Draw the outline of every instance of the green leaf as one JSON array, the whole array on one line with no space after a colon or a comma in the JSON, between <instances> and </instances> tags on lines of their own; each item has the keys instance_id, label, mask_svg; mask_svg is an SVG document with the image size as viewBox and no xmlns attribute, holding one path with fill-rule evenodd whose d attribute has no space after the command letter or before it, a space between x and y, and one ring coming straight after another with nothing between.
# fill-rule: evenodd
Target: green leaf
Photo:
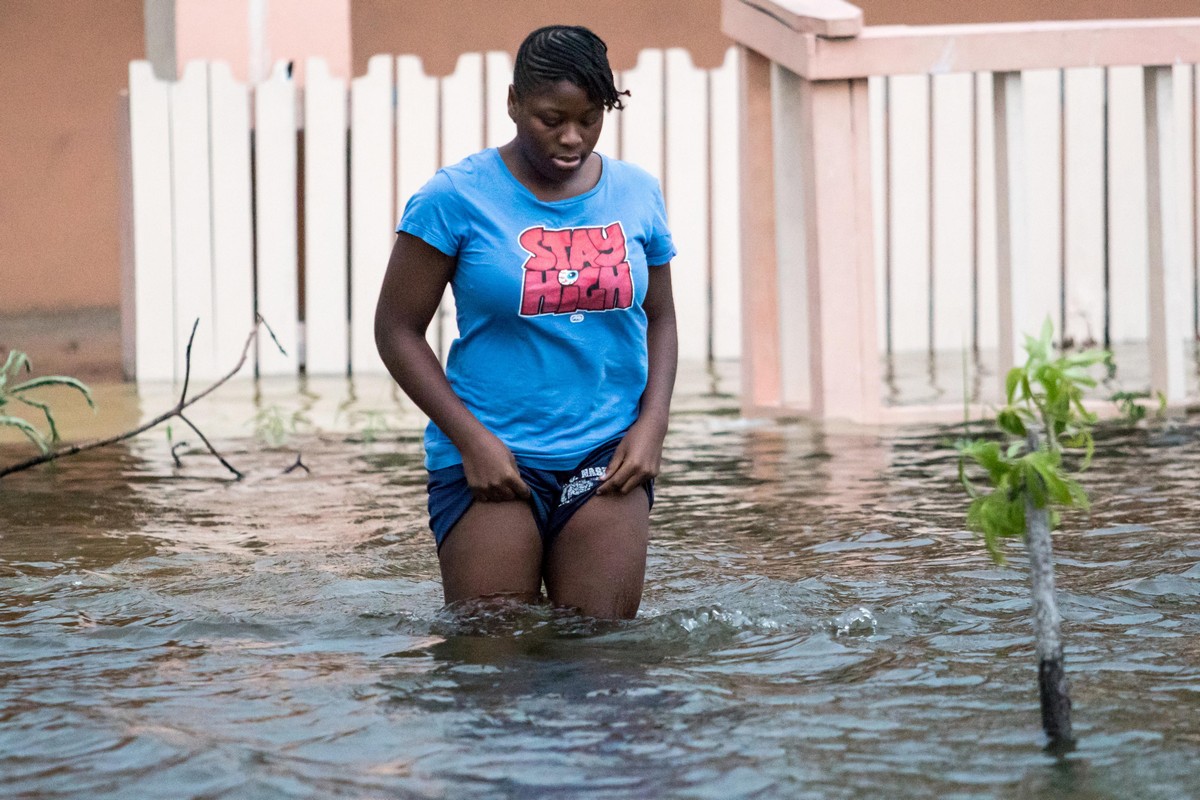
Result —
<instances>
[{"instance_id":1,"label":"green leaf","mask_svg":"<svg viewBox=\"0 0 1200 800\"><path fill-rule=\"evenodd\" d=\"M37 388L43 388L49 386L62 386L74 389L82 394L90 408L95 409L95 403L90 388L80 381L74 378L63 376L42 376L17 385L10 388L9 392L13 394L22 393Z\"/></svg>"},{"instance_id":2,"label":"green leaf","mask_svg":"<svg viewBox=\"0 0 1200 800\"><path fill-rule=\"evenodd\" d=\"M1019 415L1014 409L1004 409L999 412L996 419L997 426L1004 432L1016 437L1024 437L1026 434L1026 428Z\"/></svg>"},{"instance_id":3,"label":"green leaf","mask_svg":"<svg viewBox=\"0 0 1200 800\"><path fill-rule=\"evenodd\" d=\"M59 441L59 434L50 408L48 404L15 395L14 399L28 406L36 408L42 411L46 419L50 429L50 440L53 444Z\"/></svg>"},{"instance_id":4,"label":"green leaf","mask_svg":"<svg viewBox=\"0 0 1200 800\"><path fill-rule=\"evenodd\" d=\"M1023 370L1019 367L1014 367L1008 371L1006 376L1005 391L1007 402L1010 406L1014 401L1014 394L1023 376Z\"/></svg>"},{"instance_id":5,"label":"green leaf","mask_svg":"<svg viewBox=\"0 0 1200 800\"><path fill-rule=\"evenodd\" d=\"M31 424L25 420L20 418L6 415L0 415L0 426L15 427L27 436L33 443L37 445L43 454L48 453L50 448L48 443L40 432Z\"/></svg>"}]
</instances>

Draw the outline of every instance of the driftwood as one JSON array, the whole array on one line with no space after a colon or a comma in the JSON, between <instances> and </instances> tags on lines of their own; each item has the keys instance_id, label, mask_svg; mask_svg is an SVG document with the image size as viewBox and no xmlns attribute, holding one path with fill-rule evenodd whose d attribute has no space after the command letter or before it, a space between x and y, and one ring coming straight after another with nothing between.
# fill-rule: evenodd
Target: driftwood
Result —
<instances>
[{"instance_id":1,"label":"driftwood","mask_svg":"<svg viewBox=\"0 0 1200 800\"><path fill-rule=\"evenodd\" d=\"M38 465L126 440L141 434L172 418L178 418L194 432L218 461L239 480L244 476L212 444L200 430L183 412L197 402L210 394L238 373L247 360L251 346L257 339L260 325L265 328L276 346L284 350L268 324L259 316L247 338L239 359L230 371L202 391L189 398L188 393L190 379L191 351L199 319L195 320L188 342L185 355L185 373L182 390L178 402L170 409L133 429L111 437L65 446L12 465L0 468L0 478L13 473L23 471ZM178 466L179 460L173 446L172 455Z\"/></svg>"}]
</instances>

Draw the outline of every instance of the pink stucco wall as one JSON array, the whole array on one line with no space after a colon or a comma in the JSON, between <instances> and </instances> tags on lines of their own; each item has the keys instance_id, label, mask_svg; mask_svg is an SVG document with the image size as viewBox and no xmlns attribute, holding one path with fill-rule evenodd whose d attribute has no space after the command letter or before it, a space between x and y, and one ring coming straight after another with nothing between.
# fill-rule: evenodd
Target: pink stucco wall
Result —
<instances>
[{"instance_id":1,"label":"pink stucco wall","mask_svg":"<svg viewBox=\"0 0 1200 800\"><path fill-rule=\"evenodd\" d=\"M142 0L0 0L0 241L0 314L42 308L114 307L119 301L118 93L126 86L128 61L145 56ZM460 51L514 48L528 29L556 20L589 24L609 41L616 66L628 67L642 47L686 46L700 65L715 65L728 43L719 30L719 0L395 0L260 0L267 20L262 49L267 58L297 58L323 51L336 75L361 74L370 55L379 52L414 52L424 55L431 73L449 73ZM1039 0L861 0L867 24L966 22L1047 18L1195 16L1197 0L1065 0L1051 5ZM252 54L249 0L176 0L177 61L199 56L228 58L240 76L247 77Z\"/></svg>"}]
</instances>

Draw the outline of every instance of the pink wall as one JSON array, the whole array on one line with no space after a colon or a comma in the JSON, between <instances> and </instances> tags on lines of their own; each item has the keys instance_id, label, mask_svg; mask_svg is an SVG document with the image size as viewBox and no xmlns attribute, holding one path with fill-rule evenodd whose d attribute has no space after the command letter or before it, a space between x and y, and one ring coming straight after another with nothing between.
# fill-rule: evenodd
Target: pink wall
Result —
<instances>
[{"instance_id":1,"label":"pink wall","mask_svg":"<svg viewBox=\"0 0 1200 800\"><path fill-rule=\"evenodd\" d=\"M329 64L332 75L350 78L351 50L350 0L197 0L176 0L176 53L179 72L192 59L224 60L230 64L236 78L253 82L266 78L276 58L294 60L296 80L303 83L303 60L310 55L321 55Z\"/></svg>"},{"instance_id":2,"label":"pink wall","mask_svg":"<svg viewBox=\"0 0 1200 800\"><path fill-rule=\"evenodd\" d=\"M0 313L45 308L74 308L117 305L119 294L118 268L119 258L117 135L118 94L127 84L127 63L143 55L142 0L107 0L103 3L72 0L1 0L0 5L0 175Z\"/></svg>"},{"instance_id":3,"label":"pink wall","mask_svg":"<svg viewBox=\"0 0 1200 800\"><path fill-rule=\"evenodd\" d=\"M42 308L114 307L119 301L118 93L127 85L128 61L145 56L142 0L0 0L0 249L0 314ZM637 51L645 47L687 46L699 65L715 66L728 43L719 30L719 0L407 0L257 0L267 13L262 49L266 59L324 52L336 75L361 74L370 55L379 52L424 54L431 73L450 72L460 51L515 48L524 34L537 25L560 21L588 24L608 40L616 67L630 67ZM1196 0L1063 0L1052 5L1040 0L862 0L867 24L961 22L1047 18L1186 16L1197 14ZM245 78L253 55L249 0L176 0L177 62L196 56L226 57Z\"/></svg>"}]
</instances>

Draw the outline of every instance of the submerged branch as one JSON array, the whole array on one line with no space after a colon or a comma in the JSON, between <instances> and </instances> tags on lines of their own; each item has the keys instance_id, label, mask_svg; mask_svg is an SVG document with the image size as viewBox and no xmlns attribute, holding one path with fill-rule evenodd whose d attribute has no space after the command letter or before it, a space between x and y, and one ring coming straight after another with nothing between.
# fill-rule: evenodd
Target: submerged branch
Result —
<instances>
[{"instance_id":1,"label":"submerged branch","mask_svg":"<svg viewBox=\"0 0 1200 800\"><path fill-rule=\"evenodd\" d=\"M174 406L150 420L128 431L101 439L66 446L5 467L0 467L0 478L13 473L26 470L38 465L126 440L141 434L176 416L195 432L218 460L240 480L244 474L234 468L215 448L193 423L182 414L185 410L217 389L239 372L246 362L251 347L259 335L259 324L265 327L278 347L278 340L260 315L247 338L237 363L223 376L194 396L187 398L188 385L190 380L191 350L199 320L194 323L187 345L185 360L185 374L180 398Z\"/></svg>"}]
</instances>

